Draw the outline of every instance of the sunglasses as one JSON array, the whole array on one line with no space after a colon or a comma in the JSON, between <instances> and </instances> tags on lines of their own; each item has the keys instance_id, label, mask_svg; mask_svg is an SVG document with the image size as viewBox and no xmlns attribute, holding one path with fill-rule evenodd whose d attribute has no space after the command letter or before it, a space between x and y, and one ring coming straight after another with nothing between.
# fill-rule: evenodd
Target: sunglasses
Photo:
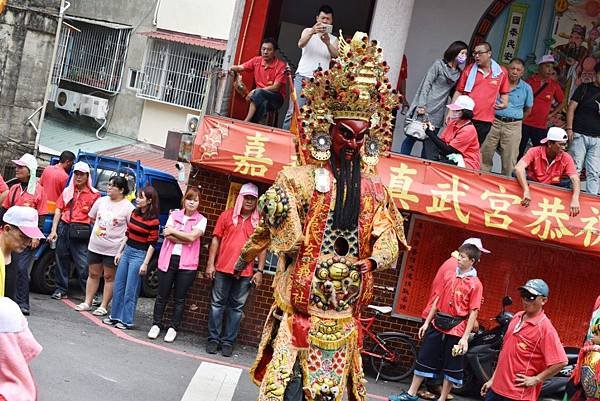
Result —
<instances>
[{"instance_id":1,"label":"sunglasses","mask_svg":"<svg viewBox=\"0 0 600 401\"><path fill-rule=\"evenodd\" d=\"M539 296L526 291L521 291L520 294L521 298L529 301L533 301Z\"/></svg>"}]
</instances>

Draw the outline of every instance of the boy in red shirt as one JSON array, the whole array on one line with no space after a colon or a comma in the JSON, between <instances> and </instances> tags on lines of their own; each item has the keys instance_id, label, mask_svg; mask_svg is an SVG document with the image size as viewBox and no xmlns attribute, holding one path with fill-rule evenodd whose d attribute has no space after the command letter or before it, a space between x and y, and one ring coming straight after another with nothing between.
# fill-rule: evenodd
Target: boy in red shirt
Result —
<instances>
[{"instance_id":1,"label":"boy in red shirt","mask_svg":"<svg viewBox=\"0 0 600 401\"><path fill-rule=\"evenodd\" d=\"M415 371L410 388L401 394L389 396L389 401L418 401L417 391L425 378L433 378L443 373L444 379L439 401L445 401L454 384L461 385L463 377L463 363L464 355L468 349L468 337L475 323L482 299L483 288L474 266L481 256L481 252L474 244L464 244L458 249L459 253L455 277L447 281L435 300L423 325L419 330L419 338L423 340L416 364Z\"/></svg>"},{"instance_id":2,"label":"boy in red shirt","mask_svg":"<svg viewBox=\"0 0 600 401\"><path fill-rule=\"evenodd\" d=\"M482 386L481 395L485 397L485 401L496 401L519 400L536 401L539 396L543 382L556 374L567 365L567 357L557 332L543 310L543 305L548 301L549 287L542 279L532 279L519 288L524 307L524 310L515 314L507 329L496 369L491 379Z\"/></svg>"}]
</instances>

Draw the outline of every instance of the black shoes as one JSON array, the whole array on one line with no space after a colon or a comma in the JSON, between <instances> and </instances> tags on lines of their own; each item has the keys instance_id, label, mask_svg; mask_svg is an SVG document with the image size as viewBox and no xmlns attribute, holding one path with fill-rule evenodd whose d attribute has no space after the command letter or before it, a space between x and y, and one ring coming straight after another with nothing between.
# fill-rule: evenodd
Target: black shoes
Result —
<instances>
[{"instance_id":1,"label":"black shoes","mask_svg":"<svg viewBox=\"0 0 600 401\"><path fill-rule=\"evenodd\" d=\"M206 352L209 354L216 354L218 349L218 343L213 341L209 341L206 346Z\"/></svg>"},{"instance_id":2,"label":"black shoes","mask_svg":"<svg viewBox=\"0 0 600 401\"><path fill-rule=\"evenodd\" d=\"M226 357L231 357L233 352L233 347L232 345L224 344L223 343L221 351L223 356Z\"/></svg>"}]
</instances>

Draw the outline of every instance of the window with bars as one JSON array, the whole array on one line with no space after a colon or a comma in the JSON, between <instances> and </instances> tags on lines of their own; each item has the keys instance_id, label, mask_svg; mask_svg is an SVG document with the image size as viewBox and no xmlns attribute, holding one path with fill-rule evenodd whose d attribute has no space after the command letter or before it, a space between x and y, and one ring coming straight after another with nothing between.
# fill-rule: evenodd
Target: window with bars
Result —
<instances>
[{"instance_id":1,"label":"window with bars","mask_svg":"<svg viewBox=\"0 0 600 401\"><path fill-rule=\"evenodd\" d=\"M210 72L215 66L220 66L224 55L224 51L156 39L149 39L143 66L138 78L138 96L144 98L151 99L196 110L201 109L206 94L209 89Z\"/></svg>"},{"instance_id":2,"label":"window with bars","mask_svg":"<svg viewBox=\"0 0 600 401\"><path fill-rule=\"evenodd\" d=\"M97 89L112 93L118 93L121 87L131 28L123 25L113 24L81 18L68 19L68 24L62 29L54 71L53 81L56 85L62 80L78 83Z\"/></svg>"}]
</instances>

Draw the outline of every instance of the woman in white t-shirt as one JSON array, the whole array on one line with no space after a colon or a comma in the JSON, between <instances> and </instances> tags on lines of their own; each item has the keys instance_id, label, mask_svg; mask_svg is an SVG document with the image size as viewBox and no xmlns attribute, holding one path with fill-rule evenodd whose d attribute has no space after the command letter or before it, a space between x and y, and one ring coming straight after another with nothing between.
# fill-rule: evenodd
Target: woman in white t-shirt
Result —
<instances>
[{"instance_id":1,"label":"woman in white t-shirt","mask_svg":"<svg viewBox=\"0 0 600 401\"><path fill-rule=\"evenodd\" d=\"M164 239L158 261L158 293L155 301L153 317L153 325L147 334L149 338L156 339L163 328L163 317L171 289L173 288L174 307L170 325L164 338L165 342L173 342L177 334L183 315L186 297L189 289L193 283L197 273L200 251L200 237L204 234L208 220L198 212L200 200L200 191L196 187L192 187L187 190L182 202L182 209L172 211L163 231Z\"/></svg>"},{"instance_id":2,"label":"woman in white t-shirt","mask_svg":"<svg viewBox=\"0 0 600 401\"><path fill-rule=\"evenodd\" d=\"M85 301L74 307L79 311L91 311L92 300L99 287L100 277L104 276L104 286L102 304L92 313L97 316L103 316L107 314L107 308L112 298L113 286L116 268L115 261L115 256L125 235L129 218L134 208L133 204L125 197L129 192L128 182L123 176L112 176L108 184L107 195L95 202L89 213L90 217L94 223L88 247L88 256L89 272L86 287Z\"/></svg>"}]
</instances>

